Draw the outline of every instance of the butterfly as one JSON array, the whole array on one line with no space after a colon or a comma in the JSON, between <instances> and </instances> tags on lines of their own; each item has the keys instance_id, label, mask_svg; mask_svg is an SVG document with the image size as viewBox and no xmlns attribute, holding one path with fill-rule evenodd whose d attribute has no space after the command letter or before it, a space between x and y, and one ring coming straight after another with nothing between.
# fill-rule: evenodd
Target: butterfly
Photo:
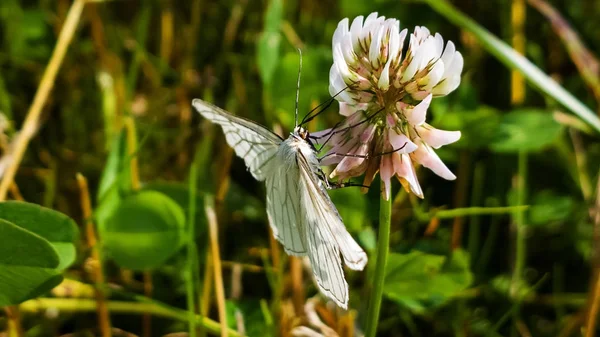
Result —
<instances>
[{"instance_id":1,"label":"butterfly","mask_svg":"<svg viewBox=\"0 0 600 337\"><path fill-rule=\"evenodd\" d=\"M195 98L192 103L195 109L205 118L222 127L227 142L244 161L248 169L255 179L266 182L266 199L268 220L274 236L283 246L287 254L295 256L308 256L311 263L314 277L321 292L342 308L347 309L349 293L342 266L341 255L346 266L354 270L362 270L367 262L367 255L347 231L339 214L327 192L329 184L321 170L315 147L311 143L308 131L296 123L293 131L288 138L284 139L262 126L250 120L233 115L211 104Z\"/></svg>"}]
</instances>

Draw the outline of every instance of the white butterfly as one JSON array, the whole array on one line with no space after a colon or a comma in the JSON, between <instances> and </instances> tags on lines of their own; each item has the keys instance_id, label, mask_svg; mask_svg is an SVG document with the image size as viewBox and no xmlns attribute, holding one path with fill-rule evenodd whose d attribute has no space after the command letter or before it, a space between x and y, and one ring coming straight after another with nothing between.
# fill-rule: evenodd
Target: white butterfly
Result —
<instances>
[{"instance_id":1,"label":"white butterfly","mask_svg":"<svg viewBox=\"0 0 600 337\"><path fill-rule=\"evenodd\" d=\"M289 255L302 256L308 255L313 269L313 273L321 292L343 308L347 308L348 298L348 286L343 274L340 253L348 267L354 270L362 270L367 262L367 255L347 231L319 176L321 172L315 150L308 141L308 132L300 126L296 126L293 133L285 140L257 123L231 114L213 105L195 98L192 104L201 115L212 122L221 125L227 142L245 162L248 169L257 180L266 181L267 193L267 211L270 225L274 235Z\"/></svg>"}]
</instances>

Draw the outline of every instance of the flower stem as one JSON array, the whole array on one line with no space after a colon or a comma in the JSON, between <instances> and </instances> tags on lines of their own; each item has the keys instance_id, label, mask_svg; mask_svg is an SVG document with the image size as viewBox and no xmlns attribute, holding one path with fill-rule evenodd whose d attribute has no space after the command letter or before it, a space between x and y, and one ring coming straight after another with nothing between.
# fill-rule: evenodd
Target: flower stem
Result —
<instances>
[{"instance_id":1,"label":"flower stem","mask_svg":"<svg viewBox=\"0 0 600 337\"><path fill-rule=\"evenodd\" d=\"M181 322L187 322L190 317L187 311L177 308L146 298L139 296L138 299L145 302L107 301L107 306L110 311L114 313L133 314L143 314L150 313L158 317L169 318ZM81 313L86 312L94 312L97 307L96 301L92 299L75 298L71 299L63 298L37 298L23 302L20 306L21 312L42 312L48 309L55 309L61 312ZM195 315L193 321L196 326L204 326L206 330L214 334L221 333L222 326L220 323L203 316ZM231 337L237 337L242 335L232 329L226 328L225 332Z\"/></svg>"},{"instance_id":2,"label":"flower stem","mask_svg":"<svg viewBox=\"0 0 600 337\"><path fill-rule=\"evenodd\" d=\"M188 332L190 337L196 337L196 325L194 324L194 320L196 309L195 296L196 298L195 279L199 272L198 268L195 235L196 198L197 182L197 163L199 156L197 151L191 167L189 175L189 192L188 215L187 224L188 228L187 235L187 256L185 276L187 308L189 320L188 323Z\"/></svg>"},{"instance_id":3,"label":"flower stem","mask_svg":"<svg viewBox=\"0 0 600 337\"><path fill-rule=\"evenodd\" d=\"M374 279L372 284L367 317L365 337L373 337L376 335L382 299L385 273L388 255L389 255L389 245L391 221L391 198L386 198L383 192L380 196L379 233ZM381 181L381 188L384 188L384 181Z\"/></svg>"}]
</instances>

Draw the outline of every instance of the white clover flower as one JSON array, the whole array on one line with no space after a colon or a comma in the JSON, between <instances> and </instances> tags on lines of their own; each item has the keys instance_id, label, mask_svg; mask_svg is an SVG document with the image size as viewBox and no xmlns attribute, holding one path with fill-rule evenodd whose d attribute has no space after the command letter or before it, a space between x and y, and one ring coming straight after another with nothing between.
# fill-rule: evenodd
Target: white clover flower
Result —
<instances>
[{"instance_id":1,"label":"white clover flower","mask_svg":"<svg viewBox=\"0 0 600 337\"><path fill-rule=\"evenodd\" d=\"M407 29L400 31L399 20L378 17L377 13L372 13L365 19L361 16L355 18L350 26L348 19L343 19L338 25L333 37L333 51L334 63L330 70L330 94L339 101L341 114L347 117L338 127L313 134L329 140L328 144L332 144L323 161L323 165L338 164L330 176L344 179L365 174L365 184L369 186L378 170L385 185L384 195L389 198L391 177L397 176L405 188L422 198L423 194L413 166L420 164L428 168L441 177L450 180L457 178L432 150L457 141L461 135L459 131L445 131L436 129L425 122L427 110L433 97L445 96L456 89L460 83L464 59L450 40L445 46L440 34L431 35L426 27L416 27L410 36L406 56L402 55L404 41L407 34Z\"/></svg>"}]
</instances>

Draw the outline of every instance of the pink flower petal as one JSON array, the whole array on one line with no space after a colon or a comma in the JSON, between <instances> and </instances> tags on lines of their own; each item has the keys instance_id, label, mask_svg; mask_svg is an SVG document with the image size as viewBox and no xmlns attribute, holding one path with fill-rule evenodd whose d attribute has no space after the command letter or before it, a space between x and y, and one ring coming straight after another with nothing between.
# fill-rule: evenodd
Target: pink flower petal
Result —
<instances>
[{"instance_id":1,"label":"pink flower petal","mask_svg":"<svg viewBox=\"0 0 600 337\"><path fill-rule=\"evenodd\" d=\"M418 104L406 116L408 121L411 126L416 126L420 125L424 123L426 118L426 113L432 99L432 95L429 94Z\"/></svg>"},{"instance_id":2,"label":"pink flower petal","mask_svg":"<svg viewBox=\"0 0 600 337\"><path fill-rule=\"evenodd\" d=\"M423 198L423 193L410 158L409 155L403 154L393 154L393 164L394 170L398 177L405 179L408 183L412 192L418 197Z\"/></svg>"},{"instance_id":3,"label":"pink flower petal","mask_svg":"<svg viewBox=\"0 0 600 337\"><path fill-rule=\"evenodd\" d=\"M436 129L426 124L425 125L417 128L418 134L423 140L427 144L435 149L439 148L442 146L453 143L459 140L461 136L461 131L449 131Z\"/></svg>"},{"instance_id":4,"label":"pink flower petal","mask_svg":"<svg viewBox=\"0 0 600 337\"><path fill-rule=\"evenodd\" d=\"M438 155L434 152L432 148L423 143L421 143L416 151L411 154L415 160L417 162L433 171L437 175L447 180L455 180L456 177L447 167L441 160Z\"/></svg>"},{"instance_id":5,"label":"pink flower petal","mask_svg":"<svg viewBox=\"0 0 600 337\"><path fill-rule=\"evenodd\" d=\"M319 139L316 140L317 143L319 143L320 138L321 138L332 130L331 129L332 128L327 129L315 132L311 132L310 135L311 136Z\"/></svg>"},{"instance_id":6,"label":"pink flower petal","mask_svg":"<svg viewBox=\"0 0 600 337\"><path fill-rule=\"evenodd\" d=\"M400 153L410 153L417 149L417 147L406 135L402 134L397 134L395 130L389 128L388 133L389 141L392 147L392 151L402 148L403 149L396 152Z\"/></svg>"},{"instance_id":7,"label":"pink flower petal","mask_svg":"<svg viewBox=\"0 0 600 337\"><path fill-rule=\"evenodd\" d=\"M384 189L382 192L386 200L389 200L391 193L391 179L394 174L394 170L392 161L392 157L389 155L383 155L380 166L380 177L384 184Z\"/></svg>"}]
</instances>

